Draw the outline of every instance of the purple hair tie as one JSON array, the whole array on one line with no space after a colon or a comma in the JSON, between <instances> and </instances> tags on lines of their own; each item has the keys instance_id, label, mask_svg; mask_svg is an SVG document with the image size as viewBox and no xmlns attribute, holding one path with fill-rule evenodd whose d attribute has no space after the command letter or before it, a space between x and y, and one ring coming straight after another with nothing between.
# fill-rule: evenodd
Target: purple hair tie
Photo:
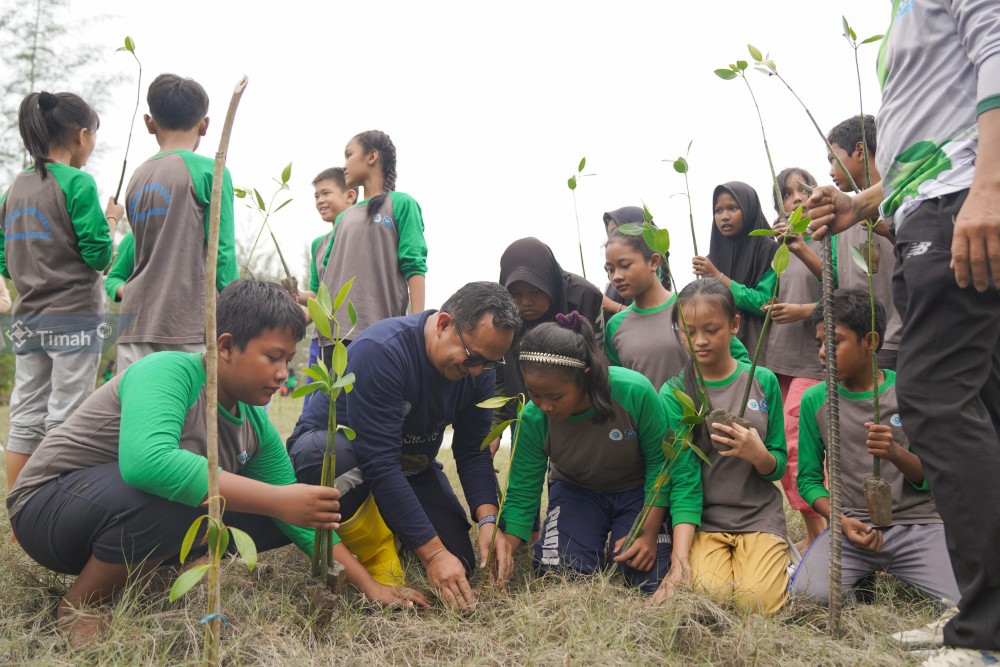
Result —
<instances>
[{"instance_id":1,"label":"purple hair tie","mask_svg":"<svg viewBox=\"0 0 1000 667\"><path fill-rule=\"evenodd\" d=\"M581 331L580 316L578 311L574 310L569 314L557 313L555 316L555 321L561 326L565 328L570 329L575 333L579 334Z\"/></svg>"}]
</instances>

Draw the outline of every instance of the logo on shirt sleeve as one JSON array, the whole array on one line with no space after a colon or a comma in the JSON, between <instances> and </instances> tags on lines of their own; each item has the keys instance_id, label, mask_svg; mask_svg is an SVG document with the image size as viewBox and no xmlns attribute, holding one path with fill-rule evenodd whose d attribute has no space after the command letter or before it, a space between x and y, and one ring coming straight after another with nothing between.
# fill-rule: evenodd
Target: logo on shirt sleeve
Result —
<instances>
[{"instance_id":1,"label":"logo on shirt sleeve","mask_svg":"<svg viewBox=\"0 0 1000 667\"><path fill-rule=\"evenodd\" d=\"M636 432L634 428L626 427L624 430L616 428L612 429L609 433L609 438L613 441L626 441L636 437Z\"/></svg>"}]
</instances>

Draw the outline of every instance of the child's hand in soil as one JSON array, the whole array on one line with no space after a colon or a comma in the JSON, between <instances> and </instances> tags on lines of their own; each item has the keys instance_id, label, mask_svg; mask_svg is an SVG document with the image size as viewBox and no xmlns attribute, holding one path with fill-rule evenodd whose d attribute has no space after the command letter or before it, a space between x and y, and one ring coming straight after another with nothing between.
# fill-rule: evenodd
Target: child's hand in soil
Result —
<instances>
[{"instance_id":1,"label":"child's hand in soil","mask_svg":"<svg viewBox=\"0 0 1000 667\"><path fill-rule=\"evenodd\" d=\"M721 273L715 266L709 258L700 256L695 256L692 261L693 270L694 274L700 277L704 277L721 278Z\"/></svg>"},{"instance_id":2,"label":"child's hand in soil","mask_svg":"<svg viewBox=\"0 0 1000 667\"><path fill-rule=\"evenodd\" d=\"M673 594L676 589L681 586L689 586L691 583L691 572L689 563L687 561L673 560L670 569L653 595L650 600L650 604L655 606L660 604Z\"/></svg>"},{"instance_id":3,"label":"child's hand in soil","mask_svg":"<svg viewBox=\"0 0 1000 667\"><path fill-rule=\"evenodd\" d=\"M657 548L657 533L652 531L648 536L644 529L625 553L619 553L628 536L624 536L615 542L613 551L616 555L613 560L641 572L648 572L655 564Z\"/></svg>"},{"instance_id":4,"label":"child's hand in soil","mask_svg":"<svg viewBox=\"0 0 1000 667\"><path fill-rule=\"evenodd\" d=\"M430 606L430 601L421 592L405 587L395 587L378 583L373 581L371 587L362 591L368 601L380 607L401 607L409 610L415 606L425 608Z\"/></svg>"},{"instance_id":5,"label":"child's hand in soil","mask_svg":"<svg viewBox=\"0 0 1000 667\"><path fill-rule=\"evenodd\" d=\"M494 550L493 574L501 584L506 581L513 571L513 551L510 543L494 523L486 523L479 530L477 540L480 552L480 569L486 568L491 541L493 542ZM492 538L495 530L496 537Z\"/></svg>"},{"instance_id":6,"label":"child's hand in soil","mask_svg":"<svg viewBox=\"0 0 1000 667\"><path fill-rule=\"evenodd\" d=\"M878 552L882 545L883 539L882 532L870 525L864 523L856 519L844 516L841 521L841 527L844 534L854 545L862 549L873 552Z\"/></svg>"},{"instance_id":7,"label":"child's hand in soil","mask_svg":"<svg viewBox=\"0 0 1000 667\"><path fill-rule=\"evenodd\" d=\"M768 475L775 471L777 463L775 458L767 449L755 428L746 428L734 423L731 427L721 423L714 425L716 429L728 434L728 437L714 434L710 437L715 441L732 447L730 451L718 452L721 457L738 457L751 463L760 475Z\"/></svg>"},{"instance_id":8,"label":"child's hand in soil","mask_svg":"<svg viewBox=\"0 0 1000 667\"><path fill-rule=\"evenodd\" d=\"M901 446L893 440L891 426L883 424L876 424L869 422L865 424L868 430L866 444L869 453L883 460L893 460L896 456Z\"/></svg>"},{"instance_id":9,"label":"child's hand in soil","mask_svg":"<svg viewBox=\"0 0 1000 667\"><path fill-rule=\"evenodd\" d=\"M775 303L771 305L764 304L760 309L765 312L770 309L772 321L778 324L788 324L807 319L811 316L815 306L814 304L803 304Z\"/></svg>"}]
</instances>

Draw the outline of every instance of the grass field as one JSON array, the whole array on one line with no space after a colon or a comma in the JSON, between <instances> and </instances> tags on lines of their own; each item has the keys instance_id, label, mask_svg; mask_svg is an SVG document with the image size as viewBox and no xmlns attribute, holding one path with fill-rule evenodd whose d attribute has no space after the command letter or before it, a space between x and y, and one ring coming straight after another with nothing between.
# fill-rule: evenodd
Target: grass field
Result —
<instances>
[{"instance_id":1,"label":"grass field","mask_svg":"<svg viewBox=\"0 0 1000 667\"><path fill-rule=\"evenodd\" d=\"M309 564L296 549L289 547L264 554L252 574L234 562L226 562L223 580L223 608L230 622L223 635L224 662L229 665L326 665L338 662L362 665L656 665L910 665L920 661L891 645L887 634L929 622L936 614L929 603L892 579L878 579L873 603L851 605L844 610L842 639L829 639L825 609L799 603L790 604L774 618L740 615L691 592L681 592L662 608L649 607L642 596L627 589L614 577L600 576L585 581L531 577L525 550L518 554L516 573L507 592L482 589L476 609L460 615L440 607L413 612L371 609L352 591L340 613L326 625L309 615L302 589ZM145 581L129 587L108 607L109 627L103 639L82 650L71 650L53 627L55 604L72 578L53 574L34 564L11 540L5 509L0 517L0 664L67 665L183 665L199 663L201 634L197 621L204 615L205 597L199 590L174 605ZM300 411L299 400L277 398L270 415L282 434L287 437ZM417 567L408 568L411 585L429 591ZM801 520L788 516L793 538L801 538ZM0 433L7 434L6 405L0 413ZM455 471L449 453L441 454L450 475ZM507 463L509 449L498 454L500 464Z\"/></svg>"}]
</instances>

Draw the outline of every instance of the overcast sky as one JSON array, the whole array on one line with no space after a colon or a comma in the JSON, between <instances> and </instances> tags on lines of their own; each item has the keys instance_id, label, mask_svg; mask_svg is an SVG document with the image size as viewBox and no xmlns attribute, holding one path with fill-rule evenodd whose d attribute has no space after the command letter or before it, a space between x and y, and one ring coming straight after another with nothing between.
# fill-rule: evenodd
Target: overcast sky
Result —
<instances>
[{"instance_id":1,"label":"overcast sky","mask_svg":"<svg viewBox=\"0 0 1000 667\"><path fill-rule=\"evenodd\" d=\"M690 176L699 249L707 255L711 221L711 192L718 183L739 179L753 184L770 214L770 178L757 119L744 83L717 79L712 70L748 56L747 41L768 52L826 130L859 110L853 52L841 35L841 14L846 15L861 38L885 32L891 3L862 0L820 3L799 0L678 2L338 2L232 3L178 0L165 4L108 0L99 4L109 18L87 29L89 39L107 43L109 65L125 77L112 107L103 111L99 141L107 150L89 166L106 197L116 184L134 99L135 64L126 53L110 53L130 34L144 67L143 92L156 74L167 71L198 79L210 93L212 125L198 152L213 156L233 86L244 73L250 79L237 116L228 163L237 186L256 186L267 195L283 165L293 161L292 203L272 219L280 244L302 280L307 279L301 254L311 239L329 230L314 211L311 178L323 168L342 165L344 144L359 131L379 128L391 136L398 150L398 190L411 194L422 206L429 248L428 305L435 308L464 281L498 278L500 254L515 239L534 235L550 245L565 269L581 273L572 198L565 182L583 155L595 176L581 180L577 195L587 277L604 287L602 212L643 201L672 233L672 264L679 283L690 281L691 242L682 179L664 159L674 160L693 139ZM811 170L821 183L829 181L825 148L798 104L778 80L751 71L750 80L760 103L776 169L795 165ZM874 66L877 44L860 50L865 111L877 112L879 95ZM129 159L133 167L158 149L138 121ZM237 226L246 234L253 225L238 201ZM91 11L91 3L75 1L73 12Z\"/></svg>"}]
</instances>

